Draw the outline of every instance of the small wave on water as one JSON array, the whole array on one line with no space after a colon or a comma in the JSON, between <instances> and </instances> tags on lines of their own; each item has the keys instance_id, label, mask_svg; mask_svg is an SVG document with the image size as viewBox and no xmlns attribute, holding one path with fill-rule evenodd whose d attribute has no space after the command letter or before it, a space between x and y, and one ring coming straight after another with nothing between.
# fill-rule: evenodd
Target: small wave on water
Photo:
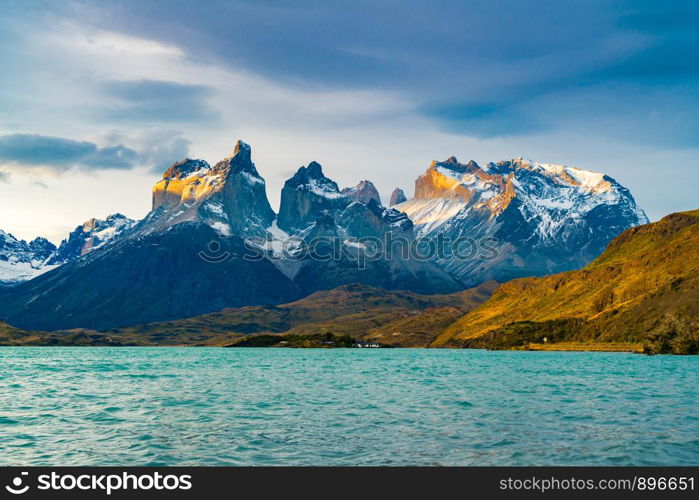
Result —
<instances>
[{"instance_id":1,"label":"small wave on water","mask_svg":"<svg viewBox=\"0 0 699 500\"><path fill-rule=\"evenodd\" d=\"M402 349L363 350L339 349L95 348L42 348L0 347L0 465L358 465L699 465L699 358L601 353L556 353Z\"/></svg>"}]
</instances>

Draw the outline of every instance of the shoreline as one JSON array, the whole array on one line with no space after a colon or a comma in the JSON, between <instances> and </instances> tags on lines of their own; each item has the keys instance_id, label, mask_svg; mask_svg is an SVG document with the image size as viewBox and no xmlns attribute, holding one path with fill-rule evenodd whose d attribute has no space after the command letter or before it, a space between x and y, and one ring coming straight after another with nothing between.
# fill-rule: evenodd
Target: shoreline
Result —
<instances>
[{"instance_id":1,"label":"shoreline","mask_svg":"<svg viewBox=\"0 0 699 500\"><path fill-rule=\"evenodd\" d=\"M634 343L619 343L597 344L567 342L556 344L532 344L508 349L464 348L449 346L437 347L383 346L378 347L334 346L286 346L282 345L266 346L209 345L174 344L156 345L101 345L67 344L56 345L44 344L0 344L0 349L4 347L37 348L73 348L77 347L84 348L213 348L228 349L232 348L245 349L255 348L272 349L389 349L401 349L450 350L472 350L498 352L590 352L645 354L642 344Z\"/></svg>"},{"instance_id":2,"label":"shoreline","mask_svg":"<svg viewBox=\"0 0 699 500\"><path fill-rule=\"evenodd\" d=\"M643 344L639 343L590 343L560 342L562 343L543 344L531 343L524 347L514 348L509 350L530 351L544 351L548 352L553 351L564 352L562 351L581 352L626 352L644 354Z\"/></svg>"}]
</instances>

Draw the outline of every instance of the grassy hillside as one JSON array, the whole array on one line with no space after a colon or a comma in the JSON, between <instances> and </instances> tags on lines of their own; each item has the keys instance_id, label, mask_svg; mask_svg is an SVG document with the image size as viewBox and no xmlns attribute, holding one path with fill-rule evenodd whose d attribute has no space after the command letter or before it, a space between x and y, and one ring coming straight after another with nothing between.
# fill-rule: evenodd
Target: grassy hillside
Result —
<instances>
[{"instance_id":1,"label":"grassy hillside","mask_svg":"<svg viewBox=\"0 0 699 500\"><path fill-rule=\"evenodd\" d=\"M99 333L82 331L50 332L23 330L7 324L6 322L0 321L0 346L30 346L34 345L49 346L66 346L89 345L114 345L110 339Z\"/></svg>"},{"instance_id":2,"label":"grassy hillside","mask_svg":"<svg viewBox=\"0 0 699 500\"><path fill-rule=\"evenodd\" d=\"M370 329L362 339L368 341L394 346L419 347L429 347L442 332L455 321L464 315L464 311L456 307L429 308L419 314L414 314L392 320Z\"/></svg>"},{"instance_id":3,"label":"grassy hillside","mask_svg":"<svg viewBox=\"0 0 699 500\"><path fill-rule=\"evenodd\" d=\"M0 321L0 345L13 345L17 343L20 343L32 336L32 332L27 331L16 328L9 325L4 321Z\"/></svg>"},{"instance_id":4,"label":"grassy hillside","mask_svg":"<svg viewBox=\"0 0 699 500\"><path fill-rule=\"evenodd\" d=\"M699 323L699 210L672 214L655 223L628 230L615 239L600 257L581 270L562 273L542 278L517 279L501 285L488 301L447 327L431 345L436 347L445 346L511 348L531 343L542 343L544 336L550 342L611 343L645 344L651 351L668 352L691 352L693 343L699 342L697 335Z\"/></svg>"}]
</instances>

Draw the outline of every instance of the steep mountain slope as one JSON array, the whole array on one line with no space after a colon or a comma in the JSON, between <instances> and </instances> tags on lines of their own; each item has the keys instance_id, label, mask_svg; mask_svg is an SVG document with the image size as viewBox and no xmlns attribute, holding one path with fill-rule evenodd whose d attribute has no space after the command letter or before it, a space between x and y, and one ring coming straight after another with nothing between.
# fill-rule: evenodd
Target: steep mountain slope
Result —
<instances>
[{"instance_id":1,"label":"steep mountain slope","mask_svg":"<svg viewBox=\"0 0 699 500\"><path fill-rule=\"evenodd\" d=\"M325 214L341 210L351 203L351 200L340 192L337 183L326 177L323 173L321 165L314 161L306 167L300 167L293 177L286 181L281 193L281 199L280 210L277 223L278 227L285 231L291 232L304 230L314 223L319 218Z\"/></svg>"},{"instance_id":2,"label":"steep mountain slope","mask_svg":"<svg viewBox=\"0 0 699 500\"><path fill-rule=\"evenodd\" d=\"M435 239L438 235L450 241L449 257L440 260L440 264L466 284L478 283L488 279L504 281L517 277L543 275L582 267L600 254L612 239L626 229L647 222L646 216L637 206L628 190L607 176L564 166L539 163L519 158L481 167L475 162L462 164L452 157L443 162L433 162L424 174L416 180L414 198L394 207L410 216L420 237ZM471 238L479 243L474 245L464 239Z\"/></svg>"},{"instance_id":3,"label":"steep mountain slope","mask_svg":"<svg viewBox=\"0 0 699 500\"><path fill-rule=\"evenodd\" d=\"M699 330L699 210L672 214L655 223L629 229L616 238L602 255L583 269L540 278L518 279L501 285L491 299L447 328L432 345L439 346L491 346L502 340L504 346L525 340L540 342L545 335L551 341L642 342L669 318L675 318L687 325L694 324L694 331Z\"/></svg>"},{"instance_id":4,"label":"steep mountain slope","mask_svg":"<svg viewBox=\"0 0 699 500\"><path fill-rule=\"evenodd\" d=\"M117 217L128 230L107 246L93 245L91 251L51 272L0 295L0 317L19 327L36 329L103 328L160 320L187 317L233 306L286 302L301 296L298 287L265 258L256 260L247 259L243 237L265 233L274 216L266 197L264 183L252 163L250 147L239 140L233 153L211 169L202 160L187 160L174 164L153 188L153 208L145 218L134 226ZM95 232L80 228L75 232L74 245L68 240L63 249L76 248L81 254L87 242L95 241ZM101 224L90 224L90 229L101 229Z\"/></svg>"},{"instance_id":5,"label":"steep mountain slope","mask_svg":"<svg viewBox=\"0 0 699 500\"><path fill-rule=\"evenodd\" d=\"M199 222L187 222L173 226L162 232L127 238L64 265L29 282L18 285L0 295L0 318L19 328L51 330L82 327L100 329L166 319L188 317L233 306L286 302L300 296L297 287L267 260L251 261L243 258L246 251L242 239L232 236L220 241L217 254L225 259L205 259L199 255L214 241L219 241L217 233L207 225Z\"/></svg>"}]
</instances>

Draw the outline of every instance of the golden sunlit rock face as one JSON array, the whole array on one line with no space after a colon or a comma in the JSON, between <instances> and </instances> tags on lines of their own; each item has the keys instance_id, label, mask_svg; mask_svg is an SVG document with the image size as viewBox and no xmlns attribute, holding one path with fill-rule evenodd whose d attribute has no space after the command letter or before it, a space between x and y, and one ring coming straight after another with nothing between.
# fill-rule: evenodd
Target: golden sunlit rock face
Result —
<instances>
[{"instance_id":1,"label":"golden sunlit rock face","mask_svg":"<svg viewBox=\"0 0 699 500\"><path fill-rule=\"evenodd\" d=\"M171 208L181 204L198 202L221 189L224 177L222 172L215 173L210 170L203 172L198 172L188 177L182 178L165 178L155 184L153 188L153 208L154 210L161 206Z\"/></svg>"},{"instance_id":2,"label":"golden sunlit rock face","mask_svg":"<svg viewBox=\"0 0 699 500\"><path fill-rule=\"evenodd\" d=\"M428 169L415 182L415 197L399 205L398 208L406 213L418 225L429 227L437 226L454 216L465 207L470 206L474 208L487 207L492 216L501 213L516 195L511 176L491 174L473 162L462 164L452 157L443 162L433 161Z\"/></svg>"},{"instance_id":3,"label":"golden sunlit rock face","mask_svg":"<svg viewBox=\"0 0 699 500\"><path fill-rule=\"evenodd\" d=\"M471 193L455 178L444 175L436 170L434 161L430 168L415 181L415 198L420 199L445 198L456 198L468 201L471 197Z\"/></svg>"},{"instance_id":4,"label":"golden sunlit rock face","mask_svg":"<svg viewBox=\"0 0 699 500\"><path fill-rule=\"evenodd\" d=\"M152 193L152 210L146 218L149 223L145 227L156 227L169 226L187 221L198 221L206 223L223 235L228 236L232 234L244 235L263 233L275 217L266 196L265 182L258 173L251 159L251 147L239 140L233 153L211 167L206 161L188 159L175 163L164 173L163 178L154 185Z\"/></svg>"},{"instance_id":5,"label":"golden sunlit rock face","mask_svg":"<svg viewBox=\"0 0 699 500\"><path fill-rule=\"evenodd\" d=\"M499 195L504 194L507 188L507 176L495 175L483 169L476 163L472 161L466 164L460 164L454 156L443 162L433 161L427 171L415 181L415 199L456 199L468 202L481 200L488 201Z\"/></svg>"}]
</instances>

